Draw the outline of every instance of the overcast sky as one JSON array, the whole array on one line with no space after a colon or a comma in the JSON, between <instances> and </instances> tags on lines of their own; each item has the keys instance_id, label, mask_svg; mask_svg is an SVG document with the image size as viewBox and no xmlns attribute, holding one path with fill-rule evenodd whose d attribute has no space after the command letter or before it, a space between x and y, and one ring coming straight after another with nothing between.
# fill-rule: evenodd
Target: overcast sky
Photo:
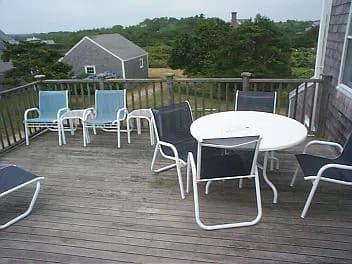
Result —
<instances>
[{"instance_id":1,"label":"overcast sky","mask_svg":"<svg viewBox=\"0 0 352 264\"><path fill-rule=\"evenodd\" d=\"M165 17L188 17L203 13L207 17L218 17L226 21L230 21L230 15L231 11L238 11L238 18L248 18L253 17L258 13L266 16L276 21L286 21L287 19L308 20L316 20L320 18L322 0L171 0L62 0L0 0L0 29L9 34L20 33L47 32L60 31L77 31L75 30L103 27L110 27L114 25L121 25L125 26L138 24L146 18Z\"/></svg>"}]
</instances>

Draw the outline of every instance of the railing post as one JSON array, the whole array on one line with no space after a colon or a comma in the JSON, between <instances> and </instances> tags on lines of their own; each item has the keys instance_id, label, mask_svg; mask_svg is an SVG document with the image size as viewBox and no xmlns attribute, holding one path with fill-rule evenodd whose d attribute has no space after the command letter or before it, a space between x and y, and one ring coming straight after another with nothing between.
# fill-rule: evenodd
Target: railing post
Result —
<instances>
[{"instance_id":1,"label":"railing post","mask_svg":"<svg viewBox=\"0 0 352 264\"><path fill-rule=\"evenodd\" d=\"M172 73L168 73L164 76L166 76L168 91L168 100L170 105L173 104L174 104L174 91L173 93L174 75L176 74Z\"/></svg>"},{"instance_id":2,"label":"railing post","mask_svg":"<svg viewBox=\"0 0 352 264\"><path fill-rule=\"evenodd\" d=\"M322 77L321 90L320 88L321 93L320 97L318 121L317 134L320 137L324 137L325 133L325 128L328 108L328 104L331 88L330 90L332 79L333 77L329 75L322 75Z\"/></svg>"},{"instance_id":3,"label":"railing post","mask_svg":"<svg viewBox=\"0 0 352 264\"><path fill-rule=\"evenodd\" d=\"M249 89L249 80L252 74L249 72L242 72L241 74L243 85L243 91L248 91Z\"/></svg>"},{"instance_id":4,"label":"railing post","mask_svg":"<svg viewBox=\"0 0 352 264\"><path fill-rule=\"evenodd\" d=\"M99 90L104 90L104 80L102 79L100 80L99 81Z\"/></svg>"}]
</instances>

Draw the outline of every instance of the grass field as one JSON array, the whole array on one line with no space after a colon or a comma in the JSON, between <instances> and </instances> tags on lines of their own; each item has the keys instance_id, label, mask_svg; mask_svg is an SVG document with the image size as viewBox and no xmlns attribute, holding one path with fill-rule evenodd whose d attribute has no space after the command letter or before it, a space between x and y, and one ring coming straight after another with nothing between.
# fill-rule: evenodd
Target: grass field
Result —
<instances>
[{"instance_id":1,"label":"grass field","mask_svg":"<svg viewBox=\"0 0 352 264\"><path fill-rule=\"evenodd\" d=\"M187 77L183 74L183 70L175 70L168 68L149 68L148 70L148 74L149 78L165 78L165 75L169 73L174 73L176 78Z\"/></svg>"}]
</instances>

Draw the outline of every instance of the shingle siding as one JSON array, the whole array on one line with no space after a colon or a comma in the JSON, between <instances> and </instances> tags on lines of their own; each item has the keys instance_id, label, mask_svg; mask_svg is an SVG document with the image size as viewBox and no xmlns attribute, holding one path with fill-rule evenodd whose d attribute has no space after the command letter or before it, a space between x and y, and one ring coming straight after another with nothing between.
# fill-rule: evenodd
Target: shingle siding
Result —
<instances>
[{"instance_id":1,"label":"shingle siding","mask_svg":"<svg viewBox=\"0 0 352 264\"><path fill-rule=\"evenodd\" d=\"M148 59L147 55L146 55L127 61L125 61L125 66L126 78L130 79L137 78L148 78ZM143 58L143 68L140 68L140 58Z\"/></svg>"},{"instance_id":2,"label":"shingle siding","mask_svg":"<svg viewBox=\"0 0 352 264\"><path fill-rule=\"evenodd\" d=\"M72 70L74 74L80 74L85 72L84 65L94 65L97 73L101 73L105 71L110 71L116 73L116 75L122 78L122 65L120 60L109 53L105 51L90 41L85 39L71 52L64 57L62 61L72 66Z\"/></svg>"},{"instance_id":3,"label":"shingle siding","mask_svg":"<svg viewBox=\"0 0 352 264\"><path fill-rule=\"evenodd\" d=\"M333 76L332 81L329 87L329 103L327 109L327 118L324 131L327 138L335 141L344 142L346 138L352 130L352 100L337 90L336 87L338 83L339 74L341 63L345 37L347 26L351 1L352 0L334 0L332 7L327 41L324 70L324 74Z\"/></svg>"}]
</instances>

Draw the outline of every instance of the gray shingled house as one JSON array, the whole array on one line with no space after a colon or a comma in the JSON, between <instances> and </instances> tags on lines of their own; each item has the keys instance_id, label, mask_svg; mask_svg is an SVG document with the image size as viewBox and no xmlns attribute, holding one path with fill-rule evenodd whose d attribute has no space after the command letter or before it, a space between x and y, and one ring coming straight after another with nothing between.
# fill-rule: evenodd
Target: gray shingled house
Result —
<instances>
[{"instance_id":1,"label":"gray shingled house","mask_svg":"<svg viewBox=\"0 0 352 264\"><path fill-rule=\"evenodd\" d=\"M100 74L106 72L111 72L118 78L128 79L137 78L148 78L148 56L147 52L135 44L119 34L102 34L104 35L86 36L84 37L66 53L64 57L59 60L72 66L73 74L78 75L83 73L88 74Z\"/></svg>"},{"instance_id":2,"label":"gray shingled house","mask_svg":"<svg viewBox=\"0 0 352 264\"><path fill-rule=\"evenodd\" d=\"M323 46L322 61L315 66L321 67L322 74L332 77L325 92L328 102L327 106L323 106L325 110L324 125L325 136L330 139L344 142L346 138L352 131L352 9L351 0L326 0L324 8L326 22L321 33L324 33L320 39Z\"/></svg>"},{"instance_id":3,"label":"gray shingled house","mask_svg":"<svg viewBox=\"0 0 352 264\"><path fill-rule=\"evenodd\" d=\"M317 49L316 61L314 78L325 78L326 85L320 85L314 91L314 87L309 87L307 102L314 102L313 113L313 122L320 132L322 136L330 140L343 143L352 131L352 9L351 0L324 0L320 22L320 28ZM299 92L298 103L299 107L298 112L305 110L305 114L306 120L310 115L309 110L310 106L304 108L301 104L304 93L304 87L300 87ZM290 95L291 105L295 98L295 91L291 91ZM311 100L313 93L315 91L315 100Z\"/></svg>"}]
</instances>

